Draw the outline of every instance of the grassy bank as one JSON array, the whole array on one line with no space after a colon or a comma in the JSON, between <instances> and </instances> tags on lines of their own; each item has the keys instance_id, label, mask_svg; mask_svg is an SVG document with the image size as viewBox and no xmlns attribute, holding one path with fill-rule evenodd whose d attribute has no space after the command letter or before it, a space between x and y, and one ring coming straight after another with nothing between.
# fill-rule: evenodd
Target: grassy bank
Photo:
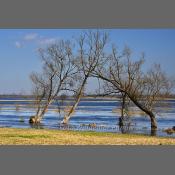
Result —
<instances>
[{"instance_id":1,"label":"grassy bank","mask_svg":"<svg viewBox=\"0 0 175 175\"><path fill-rule=\"evenodd\" d=\"M0 128L0 145L166 145L175 145L175 139L173 138L167 138L153 137L149 136L124 134L108 133L87 132L71 131L67 131L51 130L43 129L39 130L35 129L22 129L4 128Z\"/></svg>"}]
</instances>

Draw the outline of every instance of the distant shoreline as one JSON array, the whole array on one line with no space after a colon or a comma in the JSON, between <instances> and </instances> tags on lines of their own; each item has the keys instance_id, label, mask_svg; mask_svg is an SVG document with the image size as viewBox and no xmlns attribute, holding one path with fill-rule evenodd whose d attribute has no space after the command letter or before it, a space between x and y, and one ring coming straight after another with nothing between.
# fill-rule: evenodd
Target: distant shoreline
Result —
<instances>
[{"instance_id":1,"label":"distant shoreline","mask_svg":"<svg viewBox=\"0 0 175 175\"><path fill-rule=\"evenodd\" d=\"M28 99L35 98L35 96L33 95L15 95L9 94L11 95L6 94L8 95L0 95L0 101L2 97L3 98L19 98ZM119 99L122 97L118 96L98 96L92 95L94 96L85 96L81 98L83 99ZM175 95L170 96L164 97L164 99L169 100L173 100L175 99ZM73 98L72 96L68 96L65 98L69 99L73 99ZM57 98L58 99L60 99L59 95Z\"/></svg>"}]
</instances>

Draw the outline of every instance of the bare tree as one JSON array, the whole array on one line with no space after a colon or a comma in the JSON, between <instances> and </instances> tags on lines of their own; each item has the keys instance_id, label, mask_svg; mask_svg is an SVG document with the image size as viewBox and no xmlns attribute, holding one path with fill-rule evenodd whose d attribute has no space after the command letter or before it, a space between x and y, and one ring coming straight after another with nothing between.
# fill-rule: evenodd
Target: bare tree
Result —
<instances>
[{"instance_id":1,"label":"bare tree","mask_svg":"<svg viewBox=\"0 0 175 175\"><path fill-rule=\"evenodd\" d=\"M64 118L62 122L63 124L67 124L71 116L79 103L85 89L85 86L89 77L90 77L92 73L95 69L100 63L100 62L105 56L104 50L107 43L108 37L107 33L98 31L92 32L94 31L90 31L82 34L78 40L77 39L78 44L77 63L76 61L77 66L79 69L79 86L77 90L77 92L75 96L75 101L68 114L64 116Z\"/></svg>"},{"instance_id":2,"label":"bare tree","mask_svg":"<svg viewBox=\"0 0 175 175\"><path fill-rule=\"evenodd\" d=\"M144 53L137 61L132 59L131 50L127 47L125 47L122 53L118 53L116 47L112 45L112 52L106 49L108 38L107 34L100 31L92 32L94 31L88 31L90 32L83 33L75 43L75 49L69 41L61 41L51 45L45 49L40 49L40 53L43 63L43 70L42 74L35 73L30 76L34 85L34 90L36 97L36 115L30 118L30 123L37 123L41 121L49 106L62 91L73 91L75 98L74 103L65 114L62 123L66 125L79 103L84 93L86 84L90 77L95 77L104 81L104 94L116 94L120 93L122 97L121 121L124 119L124 109L126 109L126 101L129 100L150 117L151 123L151 129L155 130L157 127L156 119L154 111L154 107L157 101L162 97L166 95L170 92L172 83L167 77L161 69L160 65L155 64L148 72L143 71L142 67L144 63Z\"/></svg>"},{"instance_id":3,"label":"bare tree","mask_svg":"<svg viewBox=\"0 0 175 175\"><path fill-rule=\"evenodd\" d=\"M135 105L149 116L151 121L151 129L156 131L157 127L156 119L154 112L154 106L157 101L163 93L168 93L167 88L169 85L169 80L162 71L159 65L155 65L147 72L142 72L142 66L144 62L144 53L138 61L131 61L131 51L127 46L121 54L117 53L117 49L113 45L112 53L108 62L106 66L99 67L94 71L94 76L102 79L106 81L112 87L113 91L119 91L131 100Z\"/></svg>"},{"instance_id":4,"label":"bare tree","mask_svg":"<svg viewBox=\"0 0 175 175\"><path fill-rule=\"evenodd\" d=\"M39 123L47 111L49 106L62 91L73 91L73 79L76 83L75 79L76 81L77 67L74 63L74 59L72 46L70 42L61 40L56 43L49 46L45 49L40 49L39 51L43 64L43 71L41 74L37 73L33 73L31 76L31 79L34 85L34 94L36 98L36 109L37 107L36 115L31 117L29 121L31 123Z\"/></svg>"}]
</instances>

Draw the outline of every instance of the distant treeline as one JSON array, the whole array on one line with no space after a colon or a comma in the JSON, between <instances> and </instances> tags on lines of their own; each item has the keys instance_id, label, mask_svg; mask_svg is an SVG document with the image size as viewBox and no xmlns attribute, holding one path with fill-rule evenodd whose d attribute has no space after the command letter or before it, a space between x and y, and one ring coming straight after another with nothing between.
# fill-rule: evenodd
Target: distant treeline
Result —
<instances>
[{"instance_id":1,"label":"distant treeline","mask_svg":"<svg viewBox=\"0 0 175 175\"><path fill-rule=\"evenodd\" d=\"M35 96L33 95L25 95L9 94L2 94L1 96L0 94L0 98L24 98L28 99L35 98ZM113 98L113 97L117 98L121 98L121 95L114 95L116 96L112 95L105 95L107 96L101 95L92 94L88 95L88 94L82 97L85 98L99 98L97 97L103 98L101 97L108 98ZM175 94L170 94L172 95L160 96L160 98L164 97L162 98L175 98ZM66 98L72 98L74 97L70 95L66 95ZM62 96L57 96L57 99L60 99L61 97Z\"/></svg>"}]
</instances>

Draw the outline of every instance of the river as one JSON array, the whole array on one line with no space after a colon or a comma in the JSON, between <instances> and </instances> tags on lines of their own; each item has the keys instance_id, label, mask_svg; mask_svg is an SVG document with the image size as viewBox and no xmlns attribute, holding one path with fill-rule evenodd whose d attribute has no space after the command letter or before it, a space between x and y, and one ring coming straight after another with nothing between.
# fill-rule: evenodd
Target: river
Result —
<instances>
[{"instance_id":1,"label":"river","mask_svg":"<svg viewBox=\"0 0 175 175\"><path fill-rule=\"evenodd\" d=\"M56 102L51 105L48 111L45 115L42 121L40 126L33 126L28 123L29 117L35 114L35 110L32 106L33 102L33 99L17 98L0 98L0 127L26 128L34 127L42 129L42 128L57 129L87 130L94 130L100 132L121 132L118 126L119 112L117 112L120 107L120 101L115 99L107 98L85 98L81 100L75 112L71 118L68 126L64 127L60 124L63 115L58 112L58 103L61 103L62 107L72 104L72 100L68 99L62 105L61 101ZM175 137L175 134L168 135L166 132L163 132L164 129L169 128L175 125L175 99L169 99L161 102L156 108L156 117L158 125L157 136ZM132 111L135 111L130 118L130 126L124 128L123 132L135 133L150 134L150 122L149 117L139 113L137 107L131 107ZM89 127L89 124L93 124L91 123L96 123L96 127Z\"/></svg>"}]
</instances>

